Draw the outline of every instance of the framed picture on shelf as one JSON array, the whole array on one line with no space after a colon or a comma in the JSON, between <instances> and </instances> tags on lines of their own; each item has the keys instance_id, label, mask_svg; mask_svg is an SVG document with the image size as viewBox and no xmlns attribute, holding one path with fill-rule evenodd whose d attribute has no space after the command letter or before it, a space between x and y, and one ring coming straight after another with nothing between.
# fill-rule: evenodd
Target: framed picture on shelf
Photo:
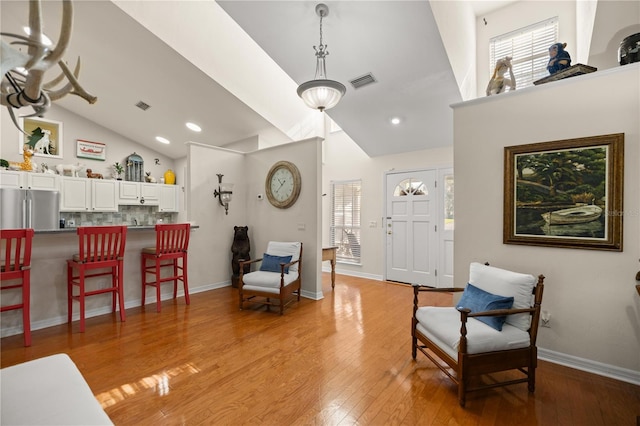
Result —
<instances>
[{"instance_id":1,"label":"framed picture on shelf","mask_svg":"<svg viewBox=\"0 0 640 426\"><path fill-rule=\"evenodd\" d=\"M78 139L76 145L76 158L82 158L102 161L106 161L106 144L99 142L95 142L84 140Z\"/></svg>"},{"instance_id":2,"label":"framed picture on shelf","mask_svg":"<svg viewBox=\"0 0 640 426\"><path fill-rule=\"evenodd\" d=\"M515 244L616 251L622 251L624 134L606 135L505 147L504 152L505 170L504 181L503 244Z\"/></svg>"},{"instance_id":3,"label":"framed picture on shelf","mask_svg":"<svg viewBox=\"0 0 640 426\"><path fill-rule=\"evenodd\" d=\"M31 146L34 151L34 156L54 158L63 158L63 123L61 122L37 117L19 117L19 126L23 129L25 133L19 131L19 153L22 154L24 145L27 144Z\"/></svg>"}]
</instances>

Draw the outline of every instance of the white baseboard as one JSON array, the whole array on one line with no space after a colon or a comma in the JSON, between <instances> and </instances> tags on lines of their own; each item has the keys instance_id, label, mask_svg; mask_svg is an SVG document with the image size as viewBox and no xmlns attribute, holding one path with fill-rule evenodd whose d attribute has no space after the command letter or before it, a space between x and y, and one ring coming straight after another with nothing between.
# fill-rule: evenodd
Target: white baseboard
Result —
<instances>
[{"instance_id":1,"label":"white baseboard","mask_svg":"<svg viewBox=\"0 0 640 426\"><path fill-rule=\"evenodd\" d=\"M33 331L67 323L67 315L53 317L43 320L31 322L31 330ZM231 286L230 280L222 282L209 284L190 289L190 294L194 294L202 292L221 288ZM105 306L100 308L85 311L85 318L89 318L97 316L111 313L111 306ZM23 333L22 323L15 326L2 329L0 335L2 338ZM141 299L125 300L125 309L141 306ZM168 300L173 298L173 292L169 291L161 294L161 300ZM157 302L154 295L150 295L148 291L145 305ZM72 317L72 321L79 320L79 312L75 312ZM184 297L184 290L178 292L178 297Z\"/></svg>"},{"instance_id":2,"label":"white baseboard","mask_svg":"<svg viewBox=\"0 0 640 426\"><path fill-rule=\"evenodd\" d=\"M622 368L586 359L549 350L542 348L538 348L538 357L539 359L568 367L621 381L630 383L636 385L640 385L640 372Z\"/></svg>"},{"instance_id":3,"label":"white baseboard","mask_svg":"<svg viewBox=\"0 0 640 426\"><path fill-rule=\"evenodd\" d=\"M308 299L315 300L320 300L324 298L323 292L313 292L305 290L301 290L301 297L304 297Z\"/></svg>"},{"instance_id":4,"label":"white baseboard","mask_svg":"<svg viewBox=\"0 0 640 426\"><path fill-rule=\"evenodd\" d=\"M369 279L373 280L382 281L382 275L371 274L348 270L342 270L336 269L336 274L343 275L352 276L356 277ZM322 272L330 273L331 271L330 267L322 265Z\"/></svg>"}]
</instances>

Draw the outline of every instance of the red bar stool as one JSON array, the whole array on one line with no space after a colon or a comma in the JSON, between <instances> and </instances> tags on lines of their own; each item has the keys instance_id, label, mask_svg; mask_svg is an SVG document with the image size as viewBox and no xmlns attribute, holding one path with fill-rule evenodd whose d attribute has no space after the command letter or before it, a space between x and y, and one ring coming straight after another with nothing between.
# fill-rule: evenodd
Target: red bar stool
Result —
<instances>
[{"instance_id":1,"label":"red bar stool","mask_svg":"<svg viewBox=\"0 0 640 426\"><path fill-rule=\"evenodd\" d=\"M177 298L177 289L178 281L182 281L184 289L186 304L190 304L188 288L187 253L190 234L190 223L182 224L159 224L155 225L156 233L156 246L143 249L141 253L142 299L142 306L145 306L146 286L152 286L156 288L156 302L157 312L161 312L161 294L160 287L163 282L174 281L174 291L173 298ZM161 268L171 266L173 270L171 276L161 277ZM152 281L147 281L147 274L153 274Z\"/></svg>"},{"instance_id":2,"label":"red bar stool","mask_svg":"<svg viewBox=\"0 0 640 426\"><path fill-rule=\"evenodd\" d=\"M77 227L77 233L79 237L79 254L74 255L72 259L67 260L68 313L68 322L72 322L72 312L73 300L78 300L80 307L80 332L85 332L85 297L105 293L112 293L112 312L116 311L116 298L118 298L121 322L125 320L123 278L123 263L127 230L127 226L97 226L93 227ZM85 279L107 275L111 277L111 286L107 288L86 291ZM78 288L78 293L74 295L74 286ZM103 271L93 272L90 271L101 270Z\"/></svg>"},{"instance_id":3,"label":"red bar stool","mask_svg":"<svg viewBox=\"0 0 640 426\"><path fill-rule=\"evenodd\" d=\"M0 290L7 290L20 288L22 292L20 303L0 307L0 312L18 309L22 309L23 317L24 343L25 347L31 346L30 311L30 278L31 256L32 241L34 234L34 229L4 229L0 231L0 251L2 254L2 259L0 265Z\"/></svg>"}]
</instances>

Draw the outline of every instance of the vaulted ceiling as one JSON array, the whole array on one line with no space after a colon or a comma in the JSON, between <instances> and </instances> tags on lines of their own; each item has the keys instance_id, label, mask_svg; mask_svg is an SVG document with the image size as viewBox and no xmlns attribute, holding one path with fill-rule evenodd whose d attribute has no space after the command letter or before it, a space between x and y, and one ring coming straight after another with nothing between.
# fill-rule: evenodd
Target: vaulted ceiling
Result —
<instances>
[{"instance_id":1,"label":"vaulted ceiling","mask_svg":"<svg viewBox=\"0 0 640 426\"><path fill-rule=\"evenodd\" d=\"M291 82L268 99L261 99L262 107L258 108L231 85L210 77L214 74L203 65L196 66L179 47L163 41L123 10L136 5L177 11L202 7L202 20L180 21L177 13L172 31L176 33L195 27L217 26L216 16L208 14L213 5L209 2L137 2L75 1L75 21L71 44L65 57L73 65L78 56L83 60L80 81L87 90L98 97L98 103L91 105L76 97L67 97L57 103L64 108L172 158L186 155L184 142L191 141L220 146L256 135L266 135L278 142L291 139L291 129L271 117L263 108L283 109L283 98L290 99L297 85L314 77L315 61L313 46L319 43L319 19L314 10L316 1L217 1L218 5L272 58ZM370 157L452 145L452 115L449 105L462 100L428 1L329 1L330 13L323 23L324 41L328 46L327 76L348 86L345 98L328 114ZM1 1L2 31L20 33L27 20L28 9L25 1ZM45 31L56 41L61 11L60 2L47 1L43 4ZM237 73L253 83L267 86L275 84L257 65L252 71L238 69ZM348 81L368 73L375 77L375 83L356 89ZM233 50L238 40L231 34L215 42ZM195 134L185 128L185 121L194 121L203 127L203 133ZM205 46L202 55L219 55L217 50L206 51L207 40L191 40ZM153 139L157 134L172 140L171 145L161 145ZM135 106L140 100L152 107L145 112ZM490 8L497 2L477 2L477 7ZM401 119L396 127L389 122L393 116ZM290 110L292 118L301 112Z\"/></svg>"}]
</instances>

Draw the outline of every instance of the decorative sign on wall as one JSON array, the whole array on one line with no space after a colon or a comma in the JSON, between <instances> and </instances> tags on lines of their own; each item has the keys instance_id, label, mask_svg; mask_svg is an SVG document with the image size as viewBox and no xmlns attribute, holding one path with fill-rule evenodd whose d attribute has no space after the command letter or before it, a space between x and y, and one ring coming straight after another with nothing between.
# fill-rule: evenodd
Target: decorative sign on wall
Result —
<instances>
[{"instance_id":1,"label":"decorative sign on wall","mask_svg":"<svg viewBox=\"0 0 640 426\"><path fill-rule=\"evenodd\" d=\"M504 243L558 247L622 251L623 164L624 134L606 135L505 147L504 152L505 164L504 187Z\"/></svg>"},{"instance_id":2,"label":"decorative sign on wall","mask_svg":"<svg viewBox=\"0 0 640 426\"><path fill-rule=\"evenodd\" d=\"M76 157L102 161L106 161L106 145L103 143L84 140L78 139L76 146Z\"/></svg>"},{"instance_id":3,"label":"decorative sign on wall","mask_svg":"<svg viewBox=\"0 0 640 426\"><path fill-rule=\"evenodd\" d=\"M26 144L30 145L34 152L34 156L39 156L53 158L63 158L62 148L63 148L63 122L40 118L22 117L19 120L19 124L26 133L19 132L19 153L22 154L24 145Z\"/></svg>"}]
</instances>

